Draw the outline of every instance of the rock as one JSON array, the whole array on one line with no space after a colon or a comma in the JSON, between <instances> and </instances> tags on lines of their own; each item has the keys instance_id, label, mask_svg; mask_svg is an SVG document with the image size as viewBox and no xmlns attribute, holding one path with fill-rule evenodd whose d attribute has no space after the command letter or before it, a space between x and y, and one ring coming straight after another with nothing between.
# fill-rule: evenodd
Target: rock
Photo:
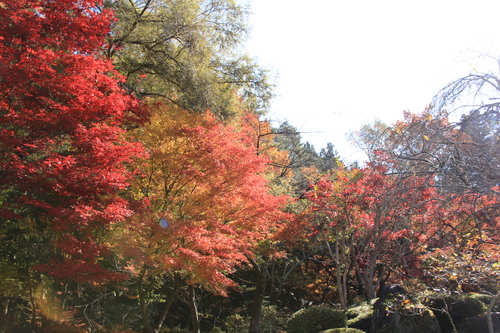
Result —
<instances>
[{"instance_id":1,"label":"rock","mask_svg":"<svg viewBox=\"0 0 500 333\"><path fill-rule=\"evenodd\" d=\"M438 294L434 294L426 295L423 300L423 303L431 309L432 309L440 325L442 333L453 333L453 324L460 332L463 325L470 325L470 320L478 318L485 313L486 309L485 301L488 301L487 296L483 297L477 294L470 294L467 293L463 294L446 295ZM453 323L449 320L451 316ZM484 331L478 330L477 332L482 332ZM449 311L449 315L445 312Z\"/></svg>"},{"instance_id":2,"label":"rock","mask_svg":"<svg viewBox=\"0 0 500 333\"><path fill-rule=\"evenodd\" d=\"M435 333L442 333L439 324L433 312L406 292L401 286L387 286L380 293L381 297L374 303L374 316L371 325L370 332L377 333L412 333L416 332Z\"/></svg>"},{"instance_id":3,"label":"rock","mask_svg":"<svg viewBox=\"0 0 500 333\"><path fill-rule=\"evenodd\" d=\"M459 331L462 333L471 333L484 332L488 332L487 315L483 314L484 315L473 317L468 319L460 326ZM492 315L493 328L495 333L500 333L500 313L495 311Z\"/></svg>"},{"instance_id":4,"label":"rock","mask_svg":"<svg viewBox=\"0 0 500 333\"><path fill-rule=\"evenodd\" d=\"M440 327L438 322L432 311L421 304L413 304L406 309L398 308L398 311L387 314L386 318L375 327L373 333L413 333L417 332L436 333L441 333Z\"/></svg>"}]
</instances>

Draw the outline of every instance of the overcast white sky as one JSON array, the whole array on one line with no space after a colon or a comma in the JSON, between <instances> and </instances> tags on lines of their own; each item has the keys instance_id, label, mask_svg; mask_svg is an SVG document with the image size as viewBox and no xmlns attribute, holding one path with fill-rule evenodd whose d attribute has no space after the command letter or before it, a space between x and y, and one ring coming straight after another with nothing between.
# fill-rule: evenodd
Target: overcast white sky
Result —
<instances>
[{"instance_id":1,"label":"overcast white sky","mask_svg":"<svg viewBox=\"0 0 500 333\"><path fill-rule=\"evenodd\" d=\"M253 13L250 21L252 28L251 37L246 46L247 52L257 58L262 66L272 69L277 76L277 97L273 102L269 116L271 120L280 121L287 120L301 131L304 141L310 141L318 151L332 141L344 161L364 158L345 139L345 134L362 126L377 117L390 124L402 118L403 110L421 112L437 91L453 79L463 76L474 70L498 69L493 61L479 58L481 52L496 57L500 55L500 0L417 0L413 1L397 0L248 0Z\"/></svg>"}]
</instances>

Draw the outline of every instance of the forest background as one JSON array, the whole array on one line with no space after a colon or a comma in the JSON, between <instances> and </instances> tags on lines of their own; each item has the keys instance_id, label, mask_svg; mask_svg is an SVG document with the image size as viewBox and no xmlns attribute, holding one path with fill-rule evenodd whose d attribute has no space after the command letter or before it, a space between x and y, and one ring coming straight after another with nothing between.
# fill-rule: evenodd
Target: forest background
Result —
<instances>
[{"instance_id":1,"label":"forest background","mask_svg":"<svg viewBox=\"0 0 500 333\"><path fill-rule=\"evenodd\" d=\"M291 314L305 306L322 304L344 310L359 302L375 300L386 285L397 283L416 294L437 290L443 295L474 291L488 296L488 329L492 329L492 311L498 299L498 240L500 168L498 72L474 72L443 87L422 113L410 114L390 126L379 121L363 126L350 137L369 156L366 164L343 164L331 143L317 152L288 121L274 126L266 117L274 88L266 70L239 48L246 35L248 12L243 5L231 0L195 1L136 0L120 1L0 0L0 290L2 330L12 332L28 329L43 332L92 332L245 331L254 332L283 330Z\"/></svg>"}]
</instances>

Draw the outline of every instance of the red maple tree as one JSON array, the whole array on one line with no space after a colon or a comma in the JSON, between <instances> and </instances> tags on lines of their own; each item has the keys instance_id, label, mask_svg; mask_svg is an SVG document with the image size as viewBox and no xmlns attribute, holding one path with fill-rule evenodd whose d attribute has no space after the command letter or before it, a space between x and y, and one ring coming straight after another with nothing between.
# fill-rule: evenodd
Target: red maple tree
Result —
<instances>
[{"instance_id":1,"label":"red maple tree","mask_svg":"<svg viewBox=\"0 0 500 333\"><path fill-rule=\"evenodd\" d=\"M29 218L37 220L39 230L53 234L54 243L63 252L39 266L55 276L85 280L107 276L95 260L106 251L96 240L94 231L132 214L126 202L118 197L118 191L127 188L129 177L124 164L142 153L141 145L124 140L125 125L129 125L143 117L137 101L120 87L121 78L113 69L112 63L100 55L105 43L113 17L111 12L101 9L102 1L80 0L4 0L0 4L0 113L0 223L4 224L23 221Z\"/></svg>"},{"instance_id":2,"label":"red maple tree","mask_svg":"<svg viewBox=\"0 0 500 333\"><path fill-rule=\"evenodd\" d=\"M428 223L432 219L437 207L436 203L437 195L432 185L432 180L426 177L391 174L387 159L384 163L374 162L361 169L345 170L338 170L330 175L324 177L315 183L307 194L307 198L311 201L312 216L317 223L317 229L329 252L336 266L336 277L342 306L347 306L347 280L354 271L357 280L369 299L375 298L379 286L387 280L391 272L403 269L415 269L415 252L426 239L425 234L434 226Z\"/></svg>"}]
</instances>

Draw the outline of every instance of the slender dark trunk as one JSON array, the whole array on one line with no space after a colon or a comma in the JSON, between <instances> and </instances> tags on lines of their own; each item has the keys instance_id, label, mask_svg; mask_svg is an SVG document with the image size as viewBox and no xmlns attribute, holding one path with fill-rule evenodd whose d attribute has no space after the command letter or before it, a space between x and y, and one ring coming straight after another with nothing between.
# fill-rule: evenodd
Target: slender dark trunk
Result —
<instances>
[{"instance_id":1,"label":"slender dark trunk","mask_svg":"<svg viewBox=\"0 0 500 333\"><path fill-rule=\"evenodd\" d=\"M454 322L453 319L450 314L450 310L448 305L444 297L443 296L443 300L445 308L445 312L452 326L452 333L457 333L457 330ZM494 332L489 332L492 333Z\"/></svg>"},{"instance_id":2,"label":"slender dark trunk","mask_svg":"<svg viewBox=\"0 0 500 333\"><path fill-rule=\"evenodd\" d=\"M254 260L250 260L253 266L258 275L257 279L256 288L254 292L254 298L251 310L251 314L250 323L249 333L260 333L260 323L262 308L264 302L266 285L267 279L269 275L268 268L268 264L266 260L259 266Z\"/></svg>"},{"instance_id":3,"label":"slender dark trunk","mask_svg":"<svg viewBox=\"0 0 500 333\"><path fill-rule=\"evenodd\" d=\"M270 271L268 276L270 281L270 291L269 295L273 305L276 305L278 291L276 285L276 260L273 260L272 262Z\"/></svg>"},{"instance_id":4,"label":"slender dark trunk","mask_svg":"<svg viewBox=\"0 0 500 333\"><path fill-rule=\"evenodd\" d=\"M154 328L155 332L159 332L160 328L162 327L168 313L174 300L181 285L180 281L176 279L174 279L174 284L172 293L168 296L166 302L165 306L158 319Z\"/></svg>"},{"instance_id":5,"label":"slender dark trunk","mask_svg":"<svg viewBox=\"0 0 500 333\"><path fill-rule=\"evenodd\" d=\"M194 333L200 333L200 326L199 317L197 309L196 301L195 286L193 285L189 285L189 291L188 300L191 311L192 331Z\"/></svg>"},{"instance_id":6,"label":"slender dark trunk","mask_svg":"<svg viewBox=\"0 0 500 333\"><path fill-rule=\"evenodd\" d=\"M295 263L292 267L288 269L287 267L288 265L284 268L283 274L279 282L279 285L277 289L276 296L273 298L277 299L282 293L284 283L286 282L288 277L295 269L296 268L306 261L307 259L311 257L314 252L314 250L308 254L304 254L304 257L299 261Z\"/></svg>"},{"instance_id":7,"label":"slender dark trunk","mask_svg":"<svg viewBox=\"0 0 500 333\"><path fill-rule=\"evenodd\" d=\"M64 282L64 288L62 293L60 302L60 306L56 315L55 319L58 320L61 318L66 308L66 302L68 297L69 291L68 292L69 284L68 282ZM55 299L55 294L54 297Z\"/></svg>"},{"instance_id":8,"label":"slender dark trunk","mask_svg":"<svg viewBox=\"0 0 500 333\"><path fill-rule=\"evenodd\" d=\"M155 333L155 330L154 330L149 322L149 318L147 310L147 306L146 301L147 291L144 290L144 283L145 277L147 273L147 269L148 268L144 267L139 278L138 288L139 292L139 301L141 317L142 317L143 331L145 333Z\"/></svg>"},{"instance_id":9,"label":"slender dark trunk","mask_svg":"<svg viewBox=\"0 0 500 333\"><path fill-rule=\"evenodd\" d=\"M35 298L34 293L33 283L32 276L29 268L27 271L28 290L31 308L31 323L32 327L36 327L37 321L36 315L37 311L37 307Z\"/></svg>"},{"instance_id":10,"label":"slender dark trunk","mask_svg":"<svg viewBox=\"0 0 500 333\"><path fill-rule=\"evenodd\" d=\"M335 265L335 278L337 287L337 291L339 295L339 300L342 311L343 310L347 309L347 278L349 271L350 264L349 259L349 255L350 247L348 250L345 240L345 236L343 233L339 233L337 238L334 243L334 247L333 251L328 239L322 231L322 236L331 259Z\"/></svg>"},{"instance_id":11,"label":"slender dark trunk","mask_svg":"<svg viewBox=\"0 0 500 333\"><path fill-rule=\"evenodd\" d=\"M6 300L2 311L4 316L7 316L8 315L9 307L10 300L8 297Z\"/></svg>"}]
</instances>

